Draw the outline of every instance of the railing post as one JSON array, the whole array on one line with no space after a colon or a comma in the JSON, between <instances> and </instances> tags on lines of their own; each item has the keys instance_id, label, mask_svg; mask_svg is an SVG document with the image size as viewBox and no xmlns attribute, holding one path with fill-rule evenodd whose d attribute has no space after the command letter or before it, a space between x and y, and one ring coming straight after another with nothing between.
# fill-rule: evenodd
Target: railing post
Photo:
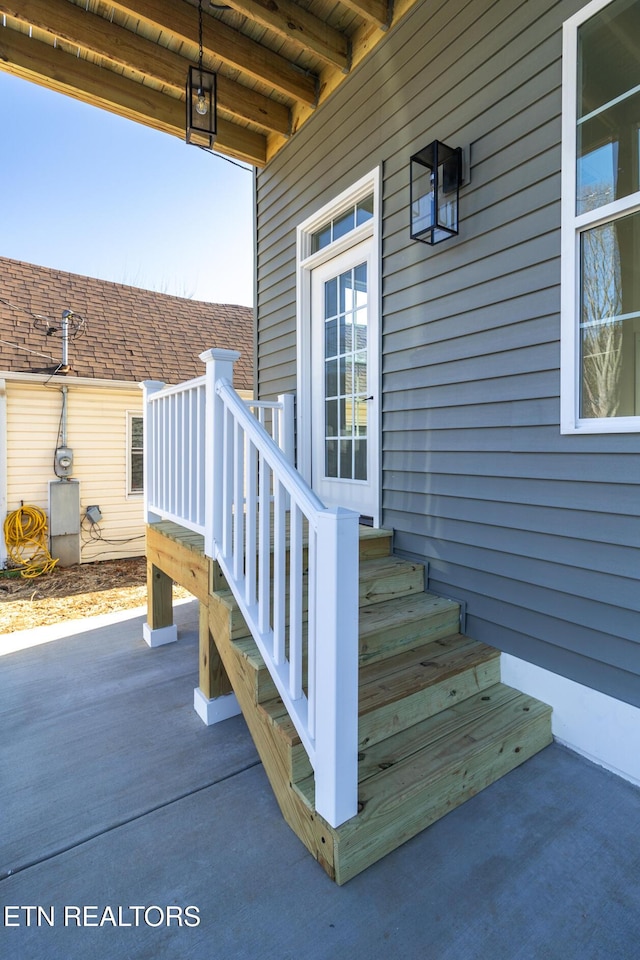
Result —
<instances>
[{"instance_id":1,"label":"railing post","mask_svg":"<svg viewBox=\"0 0 640 960\"><path fill-rule=\"evenodd\" d=\"M205 398L205 555L215 559L215 542L220 543L222 531L222 484L224 465L224 404L216 392L216 383L222 379L233 385L233 365L241 357L238 351L213 348L200 354L200 358L205 364L206 389Z\"/></svg>"},{"instance_id":2,"label":"railing post","mask_svg":"<svg viewBox=\"0 0 640 960\"><path fill-rule=\"evenodd\" d=\"M279 445L284 455L291 464L295 466L295 441L294 402L294 394L283 394L278 396L278 402L281 406L278 412L279 420Z\"/></svg>"},{"instance_id":3,"label":"railing post","mask_svg":"<svg viewBox=\"0 0 640 960\"><path fill-rule=\"evenodd\" d=\"M316 809L334 828L357 814L358 693L358 513L340 508L319 512L317 530L317 597L323 600L316 605L316 766L315 773L316 795Z\"/></svg>"},{"instance_id":4,"label":"railing post","mask_svg":"<svg viewBox=\"0 0 640 960\"><path fill-rule=\"evenodd\" d=\"M165 383L161 381L147 380L139 384L143 392L143 491L144 515L145 523L152 523L157 522L162 518L150 509L155 493L155 472L153 468L157 440L154 429L152 420L149 416L150 404L150 397L165 387Z\"/></svg>"}]
</instances>

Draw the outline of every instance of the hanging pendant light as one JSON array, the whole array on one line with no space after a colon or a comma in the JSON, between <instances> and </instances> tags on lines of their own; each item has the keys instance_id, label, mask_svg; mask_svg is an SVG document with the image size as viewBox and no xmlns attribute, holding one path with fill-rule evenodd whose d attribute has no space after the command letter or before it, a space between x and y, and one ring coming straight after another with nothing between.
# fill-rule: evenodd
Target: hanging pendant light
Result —
<instances>
[{"instance_id":1,"label":"hanging pendant light","mask_svg":"<svg viewBox=\"0 0 640 960\"><path fill-rule=\"evenodd\" d=\"M199 29L199 53L198 66L189 66L186 87L186 142L201 145L204 139L209 148L213 147L217 133L217 103L216 74L203 68L202 15L202 0L198 1Z\"/></svg>"}]
</instances>

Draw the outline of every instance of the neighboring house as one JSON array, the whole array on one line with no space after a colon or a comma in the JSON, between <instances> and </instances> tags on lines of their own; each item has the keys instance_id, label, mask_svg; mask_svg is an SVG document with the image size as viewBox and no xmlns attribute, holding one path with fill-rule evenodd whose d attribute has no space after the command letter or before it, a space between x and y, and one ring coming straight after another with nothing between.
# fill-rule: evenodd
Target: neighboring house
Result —
<instances>
[{"instance_id":1,"label":"neighboring house","mask_svg":"<svg viewBox=\"0 0 640 960\"><path fill-rule=\"evenodd\" d=\"M49 514L51 486L54 482L52 510L63 514L56 530L56 515L52 516L54 534L76 536L72 544L58 543L65 556L67 548L83 562L143 555L145 551L142 470L142 381L150 379L173 383L201 376L205 371L198 354L214 345L241 349L241 387L252 389L252 309L242 306L198 302L0 258L0 510L2 517L24 504L41 507ZM68 321L68 371L63 370L62 312L72 311ZM70 448L74 459L70 470L56 460L56 450ZM66 501L55 498L74 487L70 518ZM94 523L86 514L87 506L99 506L101 517ZM77 484L56 479L68 474Z\"/></svg>"}]
</instances>

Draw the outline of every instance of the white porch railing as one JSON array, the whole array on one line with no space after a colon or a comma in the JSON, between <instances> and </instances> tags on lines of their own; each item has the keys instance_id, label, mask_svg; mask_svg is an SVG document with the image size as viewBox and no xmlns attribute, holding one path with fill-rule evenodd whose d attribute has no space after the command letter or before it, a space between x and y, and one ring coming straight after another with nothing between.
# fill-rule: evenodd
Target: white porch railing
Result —
<instances>
[{"instance_id":1,"label":"white porch railing","mask_svg":"<svg viewBox=\"0 0 640 960\"><path fill-rule=\"evenodd\" d=\"M163 516L204 534L206 554L219 563L311 761L315 776L315 808L334 827L357 813L358 629L358 515L352 511L326 508L294 468L291 401L280 397L277 405L242 400L233 388L233 366L239 355L235 351L212 350L200 355L206 366L205 377L176 388L161 389L154 381L145 385L145 482L148 522ZM183 434L189 429L194 437L188 444ZM272 421L271 434L265 428L264 419Z\"/></svg>"},{"instance_id":2,"label":"white porch railing","mask_svg":"<svg viewBox=\"0 0 640 960\"><path fill-rule=\"evenodd\" d=\"M207 408L207 377L203 376L168 388L160 381L146 381L140 385L144 392L143 416L144 426L144 493L146 522L169 519L204 536L206 527L205 474L208 437L206 432ZM292 395L281 395L276 402L247 400L243 402L292 463L294 458L294 416Z\"/></svg>"}]
</instances>

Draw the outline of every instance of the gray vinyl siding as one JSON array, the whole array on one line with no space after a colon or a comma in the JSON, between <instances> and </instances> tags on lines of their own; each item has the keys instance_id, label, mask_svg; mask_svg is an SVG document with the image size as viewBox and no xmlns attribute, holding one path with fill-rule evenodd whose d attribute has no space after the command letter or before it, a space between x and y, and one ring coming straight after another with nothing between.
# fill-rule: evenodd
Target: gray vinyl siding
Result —
<instances>
[{"instance_id":1,"label":"gray vinyl siding","mask_svg":"<svg viewBox=\"0 0 640 960\"><path fill-rule=\"evenodd\" d=\"M632 435L561 436L559 428L561 24L583 4L578 0L505 0L458 3L423 0L258 177L258 385L261 397L296 388L295 226L376 166L382 168L382 434L383 524L394 529L396 550L429 562L429 589L465 601L467 633L513 654L640 706L640 436ZM471 150L471 180L460 191L460 237L431 248L408 239L409 156L435 137Z\"/></svg>"}]
</instances>

